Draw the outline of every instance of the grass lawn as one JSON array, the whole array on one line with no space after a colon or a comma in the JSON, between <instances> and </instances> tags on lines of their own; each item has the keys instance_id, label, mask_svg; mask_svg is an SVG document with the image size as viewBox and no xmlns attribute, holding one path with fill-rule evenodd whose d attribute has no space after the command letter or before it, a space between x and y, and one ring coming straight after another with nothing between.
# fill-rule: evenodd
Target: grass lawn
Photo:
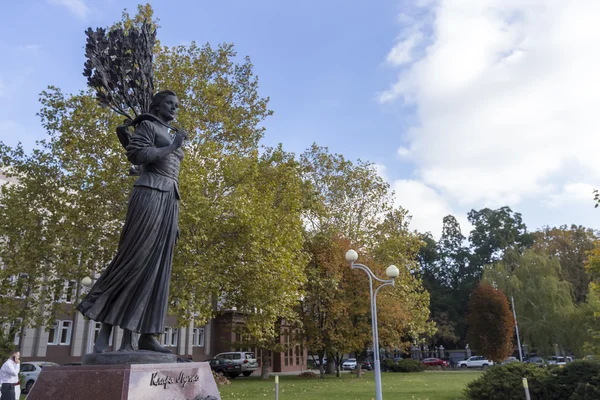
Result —
<instances>
[{"instance_id":1,"label":"grass lawn","mask_svg":"<svg viewBox=\"0 0 600 400\"><path fill-rule=\"evenodd\" d=\"M467 383L477 378L482 373L478 371L430 371L418 373L382 373L382 390L384 399L395 400L464 400L463 391ZM310 400L331 400L335 399L352 400L369 400L375 398L375 388L373 372L366 372L362 378L356 379L353 374L345 373L339 378L328 376L323 380L317 379L300 379L295 376L280 376L280 389L279 396L280 400L295 399ZM231 381L231 385L227 385L220 388L222 400L255 399L274 399L274 379L263 381L258 377L240 378Z\"/></svg>"}]
</instances>

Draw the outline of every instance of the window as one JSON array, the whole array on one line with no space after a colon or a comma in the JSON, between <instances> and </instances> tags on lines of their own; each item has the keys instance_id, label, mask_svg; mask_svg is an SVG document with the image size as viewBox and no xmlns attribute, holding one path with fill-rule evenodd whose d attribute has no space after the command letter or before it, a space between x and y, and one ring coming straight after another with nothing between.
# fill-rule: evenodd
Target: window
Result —
<instances>
[{"instance_id":1,"label":"window","mask_svg":"<svg viewBox=\"0 0 600 400\"><path fill-rule=\"evenodd\" d=\"M285 353L284 360L284 365L287 366L288 366L290 362L289 357L289 351L287 350L285 350L284 355ZM288 346L289 344L289 335L287 331L284 331L284 348Z\"/></svg>"},{"instance_id":2,"label":"window","mask_svg":"<svg viewBox=\"0 0 600 400\"><path fill-rule=\"evenodd\" d=\"M6 338L11 338L14 344L18 346L19 345L21 329L22 322L22 318L18 318L10 322L6 322L2 324L1 328Z\"/></svg>"},{"instance_id":3,"label":"window","mask_svg":"<svg viewBox=\"0 0 600 400\"><path fill-rule=\"evenodd\" d=\"M87 353L92 353L94 344L96 341L99 333L102 326L102 323L90 320L88 337L87 346ZM113 343L113 333L114 329L113 329L109 338L109 343Z\"/></svg>"},{"instance_id":4,"label":"window","mask_svg":"<svg viewBox=\"0 0 600 400\"><path fill-rule=\"evenodd\" d=\"M20 372L30 372L35 371L35 366L32 364L21 364L21 367Z\"/></svg>"},{"instance_id":5,"label":"window","mask_svg":"<svg viewBox=\"0 0 600 400\"><path fill-rule=\"evenodd\" d=\"M177 346L178 338L178 329L167 326L166 325L165 330L165 331L161 338L161 344L165 346L172 347L173 347Z\"/></svg>"},{"instance_id":6,"label":"window","mask_svg":"<svg viewBox=\"0 0 600 400\"><path fill-rule=\"evenodd\" d=\"M74 302L76 295L77 281L71 280L73 281L69 281L65 282L63 295L61 299L64 302L69 303L69 304Z\"/></svg>"},{"instance_id":7,"label":"window","mask_svg":"<svg viewBox=\"0 0 600 400\"><path fill-rule=\"evenodd\" d=\"M60 322L61 321L55 321L53 325L50 329L49 332L48 341L48 345L54 345L58 344L58 337L57 333L59 328Z\"/></svg>"},{"instance_id":8,"label":"window","mask_svg":"<svg viewBox=\"0 0 600 400\"><path fill-rule=\"evenodd\" d=\"M72 329L72 321L62 321L62 324L60 332L60 345L70 345Z\"/></svg>"},{"instance_id":9,"label":"window","mask_svg":"<svg viewBox=\"0 0 600 400\"><path fill-rule=\"evenodd\" d=\"M64 321L55 321L53 325L49 331L48 341L48 345L70 345L71 339L73 321L66 320Z\"/></svg>"},{"instance_id":10,"label":"window","mask_svg":"<svg viewBox=\"0 0 600 400\"><path fill-rule=\"evenodd\" d=\"M204 328L194 328L192 333L192 346L197 347L204 347Z\"/></svg>"}]
</instances>

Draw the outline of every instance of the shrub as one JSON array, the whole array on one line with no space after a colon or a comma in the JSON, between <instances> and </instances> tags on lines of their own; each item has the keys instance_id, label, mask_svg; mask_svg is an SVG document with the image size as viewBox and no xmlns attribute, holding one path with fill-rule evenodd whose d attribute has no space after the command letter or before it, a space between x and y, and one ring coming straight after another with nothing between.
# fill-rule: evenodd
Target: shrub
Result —
<instances>
[{"instance_id":1,"label":"shrub","mask_svg":"<svg viewBox=\"0 0 600 400\"><path fill-rule=\"evenodd\" d=\"M473 400L511 400L526 399L522 382L522 378L527 377L529 389L532 400L546 400L544 383L551 375L548 371L535 365L514 362L503 365L496 365L488 369L477 379L468 384L465 393L468 399Z\"/></svg>"},{"instance_id":2,"label":"shrub","mask_svg":"<svg viewBox=\"0 0 600 400\"><path fill-rule=\"evenodd\" d=\"M225 385L229 385L231 383L224 375L215 373L216 372L212 371L213 377L215 380L215 382L219 388L220 387Z\"/></svg>"},{"instance_id":3,"label":"shrub","mask_svg":"<svg viewBox=\"0 0 600 400\"><path fill-rule=\"evenodd\" d=\"M301 378L307 378L311 379L312 378L317 378L318 376L317 374L311 371L306 371L301 373L296 377Z\"/></svg>"},{"instance_id":4,"label":"shrub","mask_svg":"<svg viewBox=\"0 0 600 400\"><path fill-rule=\"evenodd\" d=\"M567 364L561 368L552 368L545 382L546 399L577 400L600 399L600 361L588 360L578 360Z\"/></svg>"},{"instance_id":5,"label":"shrub","mask_svg":"<svg viewBox=\"0 0 600 400\"><path fill-rule=\"evenodd\" d=\"M385 359L380 362L381 367L381 370L384 371L393 371L395 367L398 364L392 359Z\"/></svg>"},{"instance_id":6,"label":"shrub","mask_svg":"<svg viewBox=\"0 0 600 400\"><path fill-rule=\"evenodd\" d=\"M417 360L409 359L402 359L395 363L392 369L393 372L421 372L425 370L425 365L421 362Z\"/></svg>"}]
</instances>

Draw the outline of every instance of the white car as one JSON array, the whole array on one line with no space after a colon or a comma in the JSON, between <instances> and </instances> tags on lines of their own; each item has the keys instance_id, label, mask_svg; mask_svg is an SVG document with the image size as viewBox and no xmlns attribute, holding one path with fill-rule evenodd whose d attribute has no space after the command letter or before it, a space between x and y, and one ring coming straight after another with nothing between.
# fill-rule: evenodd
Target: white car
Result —
<instances>
[{"instance_id":1,"label":"white car","mask_svg":"<svg viewBox=\"0 0 600 400\"><path fill-rule=\"evenodd\" d=\"M485 357L481 356L473 356L469 358L469 359L457 362L457 366L460 368L486 368L493 365L493 361L487 360Z\"/></svg>"},{"instance_id":2,"label":"white car","mask_svg":"<svg viewBox=\"0 0 600 400\"><path fill-rule=\"evenodd\" d=\"M20 373L25 377L21 382L25 385L20 388L23 393L28 393L31 389L38 377L43 367L50 366L58 366L60 365L52 362L42 361L31 361L29 362L22 362L20 368Z\"/></svg>"},{"instance_id":3,"label":"white car","mask_svg":"<svg viewBox=\"0 0 600 400\"><path fill-rule=\"evenodd\" d=\"M554 356L548 358L548 364L552 364L562 366L566 365L568 362L572 362L572 357Z\"/></svg>"},{"instance_id":4,"label":"white car","mask_svg":"<svg viewBox=\"0 0 600 400\"><path fill-rule=\"evenodd\" d=\"M357 361L355 358L351 358L342 363L342 369L345 370L352 370L356 369L357 365Z\"/></svg>"},{"instance_id":5,"label":"white car","mask_svg":"<svg viewBox=\"0 0 600 400\"><path fill-rule=\"evenodd\" d=\"M247 377L251 375L254 371L259 369L259 365L255 356L253 352L228 352L224 353L220 353L215 356L215 359L227 359L232 360L234 364L238 364L241 365L241 369L243 376Z\"/></svg>"}]
</instances>

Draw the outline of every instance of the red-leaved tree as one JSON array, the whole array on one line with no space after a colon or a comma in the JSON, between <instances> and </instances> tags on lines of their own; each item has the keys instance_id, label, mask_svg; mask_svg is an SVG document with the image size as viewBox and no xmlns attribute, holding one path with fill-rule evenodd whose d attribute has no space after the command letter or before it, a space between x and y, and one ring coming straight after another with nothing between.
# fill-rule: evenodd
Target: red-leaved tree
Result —
<instances>
[{"instance_id":1,"label":"red-leaved tree","mask_svg":"<svg viewBox=\"0 0 600 400\"><path fill-rule=\"evenodd\" d=\"M487 284L482 284L472 292L469 304L469 312L467 317L468 329L467 337L469 345L474 349L494 362L499 362L505 360L513 351L513 345L514 319L507 298L501 290L498 290Z\"/></svg>"}]
</instances>

